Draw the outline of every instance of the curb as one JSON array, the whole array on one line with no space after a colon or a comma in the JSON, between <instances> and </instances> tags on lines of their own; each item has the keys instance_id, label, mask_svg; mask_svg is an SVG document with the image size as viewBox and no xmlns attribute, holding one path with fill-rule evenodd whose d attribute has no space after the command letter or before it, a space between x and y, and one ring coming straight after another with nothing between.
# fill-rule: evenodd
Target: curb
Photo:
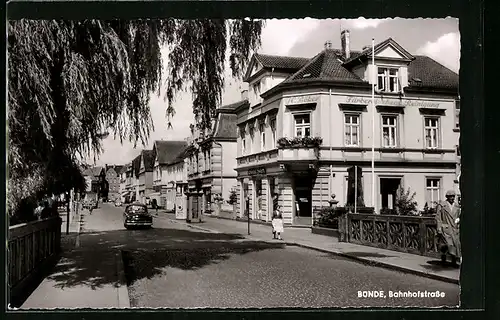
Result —
<instances>
[{"instance_id":1,"label":"curb","mask_svg":"<svg viewBox=\"0 0 500 320\"><path fill-rule=\"evenodd\" d=\"M246 219L242 218L232 218L213 215L206 215L203 217L207 217L212 219L216 219L234 221L247 224L248 222ZM253 224L259 225L268 226L272 225L271 222L267 222L258 220L251 220L250 223ZM306 229L311 229L312 227L308 225L286 225L287 228Z\"/></svg>"},{"instance_id":2,"label":"curb","mask_svg":"<svg viewBox=\"0 0 500 320\"><path fill-rule=\"evenodd\" d=\"M199 230L211 233L218 234L222 233L222 232L215 230L201 227L184 222L176 221L177 220L168 219L175 223L177 223L185 225L189 227L190 228Z\"/></svg>"},{"instance_id":3,"label":"curb","mask_svg":"<svg viewBox=\"0 0 500 320\"><path fill-rule=\"evenodd\" d=\"M387 269L420 276L435 280L441 281L454 284L459 284L459 280L457 279L421 271L407 268L392 264L379 261L372 260L355 256L341 252L332 251L311 246L292 242L285 242L287 245L300 247L317 251L325 253L332 254L352 260L359 262L366 265L381 267Z\"/></svg>"},{"instance_id":4,"label":"curb","mask_svg":"<svg viewBox=\"0 0 500 320\"><path fill-rule=\"evenodd\" d=\"M118 308L130 308L130 301L128 288L124 270L124 266L122 252L120 251L115 254L118 280L116 286L117 290Z\"/></svg>"}]
</instances>

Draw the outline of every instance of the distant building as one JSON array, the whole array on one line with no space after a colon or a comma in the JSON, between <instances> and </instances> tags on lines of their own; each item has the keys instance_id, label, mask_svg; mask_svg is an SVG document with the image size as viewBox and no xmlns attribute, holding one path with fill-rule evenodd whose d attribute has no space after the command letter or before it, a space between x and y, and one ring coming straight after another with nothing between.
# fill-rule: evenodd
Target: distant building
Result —
<instances>
[{"instance_id":1,"label":"distant building","mask_svg":"<svg viewBox=\"0 0 500 320\"><path fill-rule=\"evenodd\" d=\"M186 152L186 157L188 189L188 215L187 219L195 221L200 218L202 214L211 214L215 212L213 207L215 196L219 193L226 202L229 198L231 190L237 186L235 166L236 168L237 128L237 117L235 110L249 103L246 100L218 108L216 114L213 120L212 127L203 132L196 129L188 140L189 146Z\"/></svg>"},{"instance_id":2,"label":"distant building","mask_svg":"<svg viewBox=\"0 0 500 320\"><path fill-rule=\"evenodd\" d=\"M109 185L109 191L108 198L113 201L120 199L120 180L119 173L120 173L123 166L121 165L107 165L105 166L106 174L106 180L108 181Z\"/></svg>"},{"instance_id":3,"label":"distant building","mask_svg":"<svg viewBox=\"0 0 500 320\"><path fill-rule=\"evenodd\" d=\"M151 194L153 193L153 175L154 155L153 150L142 150L140 157L139 182L139 190L138 199L142 204L147 204Z\"/></svg>"},{"instance_id":4,"label":"distant building","mask_svg":"<svg viewBox=\"0 0 500 320\"><path fill-rule=\"evenodd\" d=\"M88 197L97 198L101 199L102 198L107 197L108 191L107 189L108 185L106 179L106 175L105 168L100 166L90 167L83 171L83 175L87 184L87 188L86 192Z\"/></svg>"},{"instance_id":5,"label":"distant building","mask_svg":"<svg viewBox=\"0 0 500 320\"><path fill-rule=\"evenodd\" d=\"M168 211L173 212L176 206L176 189L179 184L188 183L178 175L184 173L185 168L182 157L179 161L177 157L184 151L187 146L186 141L169 141L159 140L154 142L153 151L154 155L153 178L153 186L154 192L151 197L156 199L158 205Z\"/></svg>"}]
</instances>

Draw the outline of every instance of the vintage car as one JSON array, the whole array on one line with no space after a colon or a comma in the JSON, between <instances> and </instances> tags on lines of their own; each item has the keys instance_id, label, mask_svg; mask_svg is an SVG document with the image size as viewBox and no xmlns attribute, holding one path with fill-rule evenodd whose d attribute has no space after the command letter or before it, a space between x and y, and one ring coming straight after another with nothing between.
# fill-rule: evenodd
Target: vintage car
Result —
<instances>
[{"instance_id":1,"label":"vintage car","mask_svg":"<svg viewBox=\"0 0 500 320\"><path fill-rule=\"evenodd\" d=\"M137 227L141 226L148 227L152 227L153 223L153 218L151 214L150 214L146 205L139 203L132 203L134 204L127 205L124 212L123 216L124 220L124 226L127 230L131 227Z\"/></svg>"}]
</instances>

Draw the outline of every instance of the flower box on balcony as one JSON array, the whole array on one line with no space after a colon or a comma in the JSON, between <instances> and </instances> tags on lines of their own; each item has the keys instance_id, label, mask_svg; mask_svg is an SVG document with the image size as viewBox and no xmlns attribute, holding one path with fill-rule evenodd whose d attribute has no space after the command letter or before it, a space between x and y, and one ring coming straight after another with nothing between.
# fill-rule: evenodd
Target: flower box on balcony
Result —
<instances>
[{"instance_id":1,"label":"flower box on balcony","mask_svg":"<svg viewBox=\"0 0 500 320\"><path fill-rule=\"evenodd\" d=\"M298 148L318 148L322 145L323 139L320 137L304 137L288 138L284 137L279 139L278 138L277 144L278 142L278 147L281 149Z\"/></svg>"}]
</instances>

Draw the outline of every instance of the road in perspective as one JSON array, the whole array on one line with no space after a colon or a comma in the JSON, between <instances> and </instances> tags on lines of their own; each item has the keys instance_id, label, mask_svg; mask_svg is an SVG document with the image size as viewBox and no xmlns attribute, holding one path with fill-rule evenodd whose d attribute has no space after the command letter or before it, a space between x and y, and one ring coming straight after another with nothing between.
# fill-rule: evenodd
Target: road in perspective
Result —
<instances>
[{"instance_id":1,"label":"road in perspective","mask_svg":"<svg viewBox=\"0 0 500 320\"><path fill-rule=\"evenodd\" d=\"M423 307L458 306L460 286L358 263L333 255L293 246L286 246L281 242L248 240L236 233L212 233L192 228L183 221L176 221L162 211L154 220L153 229L125 230L123 226L123 207L115 207L110 204L100 204L100 208L85 216L80 237L80 246L75 261L66 261L57 271L58 276L53 278L65 287L84 286L99 287L110 283L116 269L112 267L104 267L106 260L111 264L115 263L112 258L117 249L122 251L131 307L152 308L266 308L289 307L315 308L324 307L415 306ZM444 293L444 297L428 298L389 298L389 291L423 291ZM358 291L385 291L385 298L358 298ZM210 221L211 229L217 222ZM107 275L106 269L112 270Z\"/></svg>"}]
</instances>

